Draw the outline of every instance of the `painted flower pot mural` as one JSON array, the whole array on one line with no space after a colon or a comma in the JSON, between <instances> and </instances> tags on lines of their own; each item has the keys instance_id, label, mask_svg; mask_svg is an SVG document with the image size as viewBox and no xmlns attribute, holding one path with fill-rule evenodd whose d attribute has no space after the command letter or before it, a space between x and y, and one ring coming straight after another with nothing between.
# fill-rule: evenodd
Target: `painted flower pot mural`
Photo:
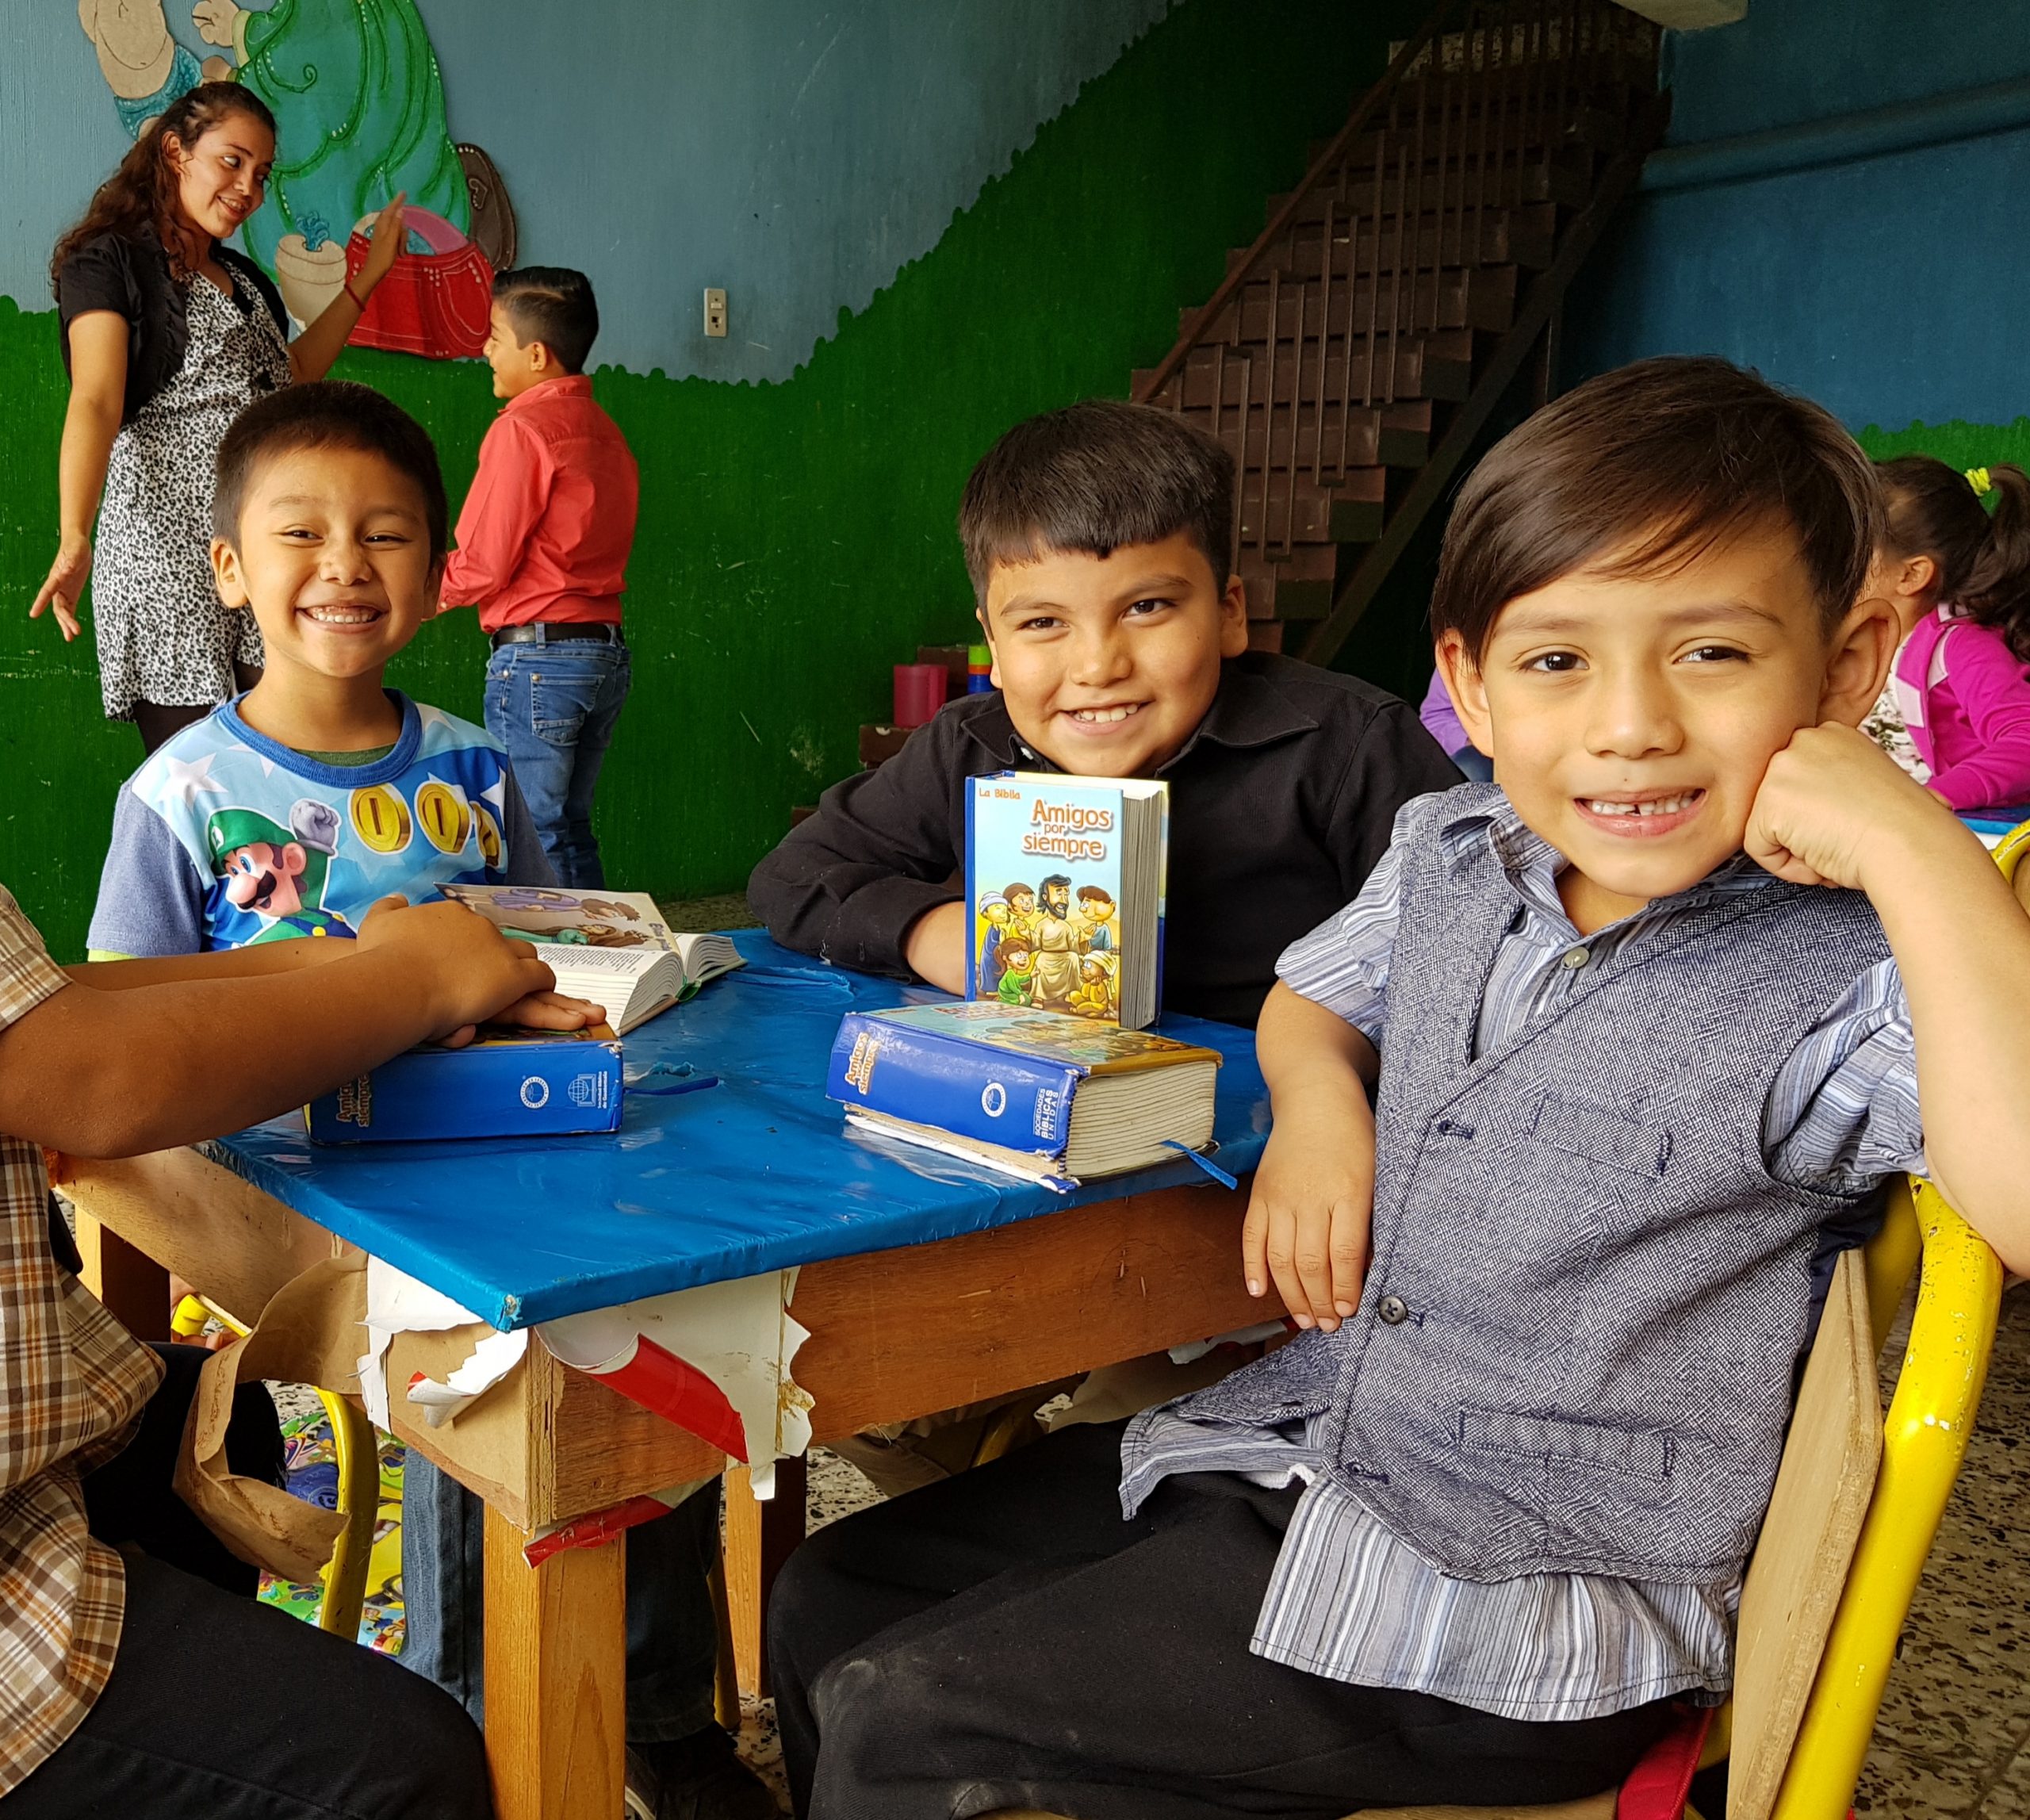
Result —
<instances>
[{"instance_id":1,"label":"painted flower pot mural","mask_svg":"<svg viewBox=\"0 0 2030 1820\"><path fill-rule=\"evenodd\" d=\"M488 335L493 269L481 249L442 216L412 206L406 213L409 249L402 253L373 296L351 338L356 345L441 358L477 356ZM345 276L356 275L366 261L372 215L355 225L345 251ZM427 250L413 251L420 240Z\"/></svg>"}]
</instances>

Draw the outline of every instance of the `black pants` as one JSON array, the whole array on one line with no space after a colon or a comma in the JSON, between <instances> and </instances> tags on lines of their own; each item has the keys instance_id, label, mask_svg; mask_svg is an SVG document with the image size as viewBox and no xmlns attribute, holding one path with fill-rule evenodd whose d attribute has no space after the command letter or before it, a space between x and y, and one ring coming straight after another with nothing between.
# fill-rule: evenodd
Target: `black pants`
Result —
<instances>
[{"instance_id":1,"label":"black pants","mask_svg":"<svg viewBox=\"0 0 2030 1820\"><path fill-rule=\"evenodd\" d=\"M819 1820L950 1820L1031 1805L1079 1820L1201 1820L1247 1814L1331 1820L1362 1806L1553 1802L1582 1798L1618 1782L1667 1722L1662 1703L1591 1722L1537 1724L1500 1718L1424 1695L1351 1686L1261 1659L1247 1646L1297 1492L1263 1491L1231 1474L1197 1474L1168 1481L1131 1523L1120 1519L1117 1494L1121 1424L1072 1427L999 1462L859 1514L820 1532L789 1559L772 1597L770 1649L784 1751L799 1811Z\"/></svg>"},{"instance_id":2,"label":"black pants","mask_svg":"<svg viewBox=\"0 0 2030 1820\"><path fill-rule=\"evenodd\" d=\"M104 1820L105 1816L143 1816L155 1820L483 1820L492 1812L480 1735L453 1700L390 1661L222 1588L220 1581L252 1592L255 1573L228 1554L170 1489L169 1473L203 1354L196 1348L166 1347L170 1373L130 1446L84 1484L93 1532L121 1547L126 1565L125 1617L110 1680L78 1730L4 1801L5 1820ZM256 1385L237 1402L227 1452L236 1470L255 1470L281 1453L272 1404Z\"/></svg>"}]
</instances>

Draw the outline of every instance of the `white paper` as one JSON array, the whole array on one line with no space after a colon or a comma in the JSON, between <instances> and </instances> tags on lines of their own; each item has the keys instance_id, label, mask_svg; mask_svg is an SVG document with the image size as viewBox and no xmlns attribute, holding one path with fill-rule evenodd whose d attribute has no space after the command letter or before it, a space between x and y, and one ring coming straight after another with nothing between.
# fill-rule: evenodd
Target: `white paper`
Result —
<instances>
[{"instance_id":1,"label":"white paper","mask_svg":"<svg viewBox=\"0 0 2030 1820\"><path fill-rule=\"evenodd\" d=\"M384 1431L392 1431L385 1373L385 1354L396 1332L440 1331L479 1322L480 1318L443 1294L371 1255L367 1260L366 1321L370 1350L358 1361L361 1391L369 1420Z\"/></svg>"},{"instance_id":2,"label":"white paper","mask_svg":"<svg viewBox=\"0 0 2030 1820\"><path fill-rule=\"evenodd\" d=\"M527 1329L489 1331L462 1364L442 1381L426 1377L412 1385L408 1391L408 1400L422 1408L427 1424L435 1429L450 1420L469 1403L501 1380L523 1358L527 1350Z\"/></svg>"}]
</instances>

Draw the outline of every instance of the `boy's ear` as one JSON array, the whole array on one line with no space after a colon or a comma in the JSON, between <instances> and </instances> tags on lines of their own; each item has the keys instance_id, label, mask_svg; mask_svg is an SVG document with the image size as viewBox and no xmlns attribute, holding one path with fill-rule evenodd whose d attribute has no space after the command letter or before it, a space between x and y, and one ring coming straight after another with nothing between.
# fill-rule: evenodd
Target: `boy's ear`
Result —
<instances>
[{"instance_id":1,"label":"boy's ear","mask_svg":"<svg viewBox=\"0 0 2030 1820\"><path fill-rule=\"evenodd\" d=\"M211 542L209 553L216 588L224 605L231 609L245 608L251 600L242 576L238 552L228 541L216 538Z\"/></svg>"},{"instance_id":2,"label":"boy's ear","mask_svg":"<svg viewBox=\"0 0 2030 1820\"><path fill-rule=\"evenodd\" d=\"M1474 748L1491 760L1496 756L1484 681L1479 666L1469 653L1463 636L1455 629L1442 633L1435 647L1436 665L1459 719Z\"/></svg>"},{"instance_id":3,"label":"boy's ear","mask_svg":"<svg viewBox=\"0 0 2030 1820\"><path fill-rule=\"evenodd\" d=\"M1245 584L1238 573L1229 576L1220 603L1219 652L1223 660L1239 657L1248 649L1249 632Z\"/></svg>"},{"instance_id":4,"label":"boy's ear","mask_svg":"<svg viewBox=\"0 0 2030 1820\"><path fill-rule=\"evenodd\" d=\"M1883 598L1872 597L1860 600L1844 618L1829 640L1818 716L1821 723L1837 723L1858 727L1875 705L1886 680L1902 635L1894 606Z\"/></svg>"},{"instance_id":5,"label":"boy's ear","mask_svg":"<svg viewBox=\"0 0 2030 1820\"><path fill-rule=\"evenodd\" d=\"M426 577L424 591L427 609L424 618L434 617L442 611L442 589L448 562L448 556L440 555L434 559Z\"/></svg>"}]
</instances>

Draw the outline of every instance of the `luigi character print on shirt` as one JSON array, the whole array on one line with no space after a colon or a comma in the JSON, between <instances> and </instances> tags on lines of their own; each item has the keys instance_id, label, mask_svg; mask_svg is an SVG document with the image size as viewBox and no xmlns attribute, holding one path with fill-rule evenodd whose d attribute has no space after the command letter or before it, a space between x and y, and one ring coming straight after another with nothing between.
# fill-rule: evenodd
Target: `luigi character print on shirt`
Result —
<instances>
[{"instance_id":1,"label":"luigi character print on shirt","mask_svg":"<svg viewBox=\"0 0 2030 1820\"><path fill-rule=\"evenodd\" d=\"M262 927L247 939L248 944L304 937L354 938L355 932L342 914L324 906L331 864L337 852L340 818L331 805L306 796L293 804L287 830L260 810L232 807L213 813L206 824L206 841L214 872L226 902L243 914L259 919Z\"/></svg>"}]
</instances>

